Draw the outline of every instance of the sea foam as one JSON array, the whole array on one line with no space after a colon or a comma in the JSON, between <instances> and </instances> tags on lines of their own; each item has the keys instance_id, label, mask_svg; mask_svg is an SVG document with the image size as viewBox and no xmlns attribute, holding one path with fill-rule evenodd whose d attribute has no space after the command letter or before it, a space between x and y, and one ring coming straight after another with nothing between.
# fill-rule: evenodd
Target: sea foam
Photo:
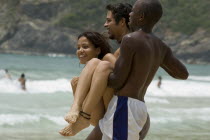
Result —
<instances>
[{"instance_id":1,"label":"sea foam","mask_svg":"<svg viewBox=\"0 0 210 140\"><path fill-rule=\"evenodd\" d=\"M148 88L147 93L146 95L159 97L170 96L192 97L196 96L205 97L210 97L210 88L208 80L209 77L203 77L199 76L195 76L190 79L199 79L198 81L194 80L175 80L163 79L162 82L161 88L157 88L157 80L153 80ZM42 94L46 93L47 94L51 93L64 92L72 92L69 79L62 78L53 80L30 80L30 79L26 81L26 85L27 91L23 91L20 87L20 83L16 80L12 80L4 78L0 80L0 93L24 94L25 93L37 94L41 93ZM156 102L169 103L165 100L166 101L162 101L154 99L149 99L149 102ZM202 79L206 79L202 81L201 82Z\"/></svg>"},{"instance_id":2,"label":"sea foam","mask_svg":"<svg viewBox=\"0 0 210 140\"><path fill-rule=\"evenodd\" d=\"M4 78L2 79L0 79L0 93L5 93L20 94L29 93L33 94L42 93L42 94L47 93L66 92L72 92L72 90L70 84L70 80L66 79L47 80L27 80L26 83L26 89L28 90L24 91L22 90L20 84L17 80L12 80Z\"/></svg>"},{"instance_id":3,"label":"sea foam","mask_svg":"<svg viewBox=\"0 0 210 140\"><path fill-rule=\"evenodd\" d=\"M210 76L194 76L192 75L191 77L190 75L188 79L192 80L201 81L206 81L210 82Z\"/></svg>"},{"instance_id":4,"label":"sea foam","mask_svg":"<svg viewBox=\"0 0 210 140\"><path fill-rule=\"evenodd\" d=\"M68 123L64 120L63 116L55 116L45 115L39 114L39 115L23 114L0 114L0 125L13 125L29 123L36 123L41 121L41 119L46 119L58 125L65 125Z\"/></svg>"},{"instance_id":5,"label":"sea foam","mask_svg":"<svg viewBox=\"0 0 210 140\"><path fill-rule=\"evenodd\" d=\"M149 87L147 93L148 91L147 95L156 96L170 96L187 97L193 97L197 96L204 97L210 97L210 87L208 82L195 81L185 80L163 80L162 83L161 88L158 88L157 85L158 80L154 80Z\"/></svg>"}]
</instances>

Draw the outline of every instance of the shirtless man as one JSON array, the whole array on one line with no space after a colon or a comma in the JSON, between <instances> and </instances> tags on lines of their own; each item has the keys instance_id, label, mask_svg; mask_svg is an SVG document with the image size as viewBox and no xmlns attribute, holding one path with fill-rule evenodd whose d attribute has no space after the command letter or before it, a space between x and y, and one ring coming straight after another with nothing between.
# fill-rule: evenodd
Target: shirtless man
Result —
<instances>
[{"instance_id":1,"label":"shirtless man","mask_svg":"<svg viewBox=\"0 0 210 140\"><path fill-rule=\"evenodd\" d=\"M121 3L119 4L111 5L107 5L106 8L108 10L107 13L106 21L104 25L104 27L106 27L108 31L109 37L110 39L114 39L117 40L118 44L120 45L121 42L124 35L128 34L130 32L128 22L128 15L127 15L129 11L131 12L129 8L132 5L126 4L123 5L128 6L127 9L127 13L126 11L122 12L121 13L120 8L122 11L123 6ZM149 114L146 123L143 128L141 132L140 133L141 140L143 140L146 136L150 127L150 119ZM120 48L119 48L115 51L114 55L118 58L120 54ZM119 16L120 14L122 18L119 18ZM118 21L122 20L121 21L121 22ZM102 67L103 69L103 66Z\"/></svg>"},{"instance_id":2,"label":"shirtless man","mask_svg":"<svg viewBox=\"0 0 210 140\"><path fill-rule=\"evenodd\" d=\"M155 24L158 22L162 15L162 9L161 5L158 0L137 0L134 5L131 13L130 14L130 27L134 32L126 35L123 39L121 44L120 51L120 55L115 65L113 72L109 74L108 81L108 86L113 88L117 90L115 95L110 102L108 109L104 117L95 128L89 136L87 140L108 140L112 139L119 140L139 140L139 133L144 125L146 121L147 113L147 109L144 103L144 99L147 89L159 67L161 67L171 76L175 78L184 80L188 78L188 72L186 68L172 53L171 49L151 32ZM112 70L112 66L107 62L102 61L97 67L94 74L95 82L99 76L103 70L101 66L108 65ZM97 97L88 102L88 100L84 106L83 112L90 113L92 110L92 106L97 103Z\"/></svg>"}]
</instances>

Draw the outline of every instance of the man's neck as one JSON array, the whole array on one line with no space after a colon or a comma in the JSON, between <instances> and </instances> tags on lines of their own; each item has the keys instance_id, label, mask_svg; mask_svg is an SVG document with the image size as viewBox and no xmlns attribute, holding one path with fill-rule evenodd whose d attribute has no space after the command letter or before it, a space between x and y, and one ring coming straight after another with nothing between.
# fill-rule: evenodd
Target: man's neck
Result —
<instances>
[{"instance_id":1,"label":"man's neck","mask_svg":"<svg viewBox=\"0 0 210 140\"><path fill-rule=\"evenodd\" d=\"M153 26L152 26L146 25L148 26L143 26L137 30L142 30L144 32L148 33L152 33Z\"/></svg>"},{"instance_id":2,"label":"man's neck","mask_svg":"<svg viewBox=\"0 0 210 140\"><path fill-rule=\"evenodd\" d=\"M144 29L140 28L142 29L138 29L141 30L146 33L151 33L153 31L150 29L146 29L148 28Z\"/></svg>"},{"instance_id":3,"label":"man's neck","mask_svg":"<svg viewBox=\"0 0 210 140\"><path fill-rule=\"evenodd\" d=\"M126 28L126 29L122 31L121 36L120 34L119 38L116 39L119 44L121 43L123 36L124 36L130 32L128 28Z\"/></svg>"}]
</instances>

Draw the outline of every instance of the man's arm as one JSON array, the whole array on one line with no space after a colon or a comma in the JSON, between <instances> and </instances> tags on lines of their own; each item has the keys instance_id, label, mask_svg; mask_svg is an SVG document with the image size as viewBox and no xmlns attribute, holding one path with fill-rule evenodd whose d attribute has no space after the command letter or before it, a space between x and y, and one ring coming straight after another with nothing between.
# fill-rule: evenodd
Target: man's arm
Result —
<instances>
[{"instance_id":1,"label":"man's arm","mask_svg":"<svg viewBox=\"0 0 210 140\"><path fill-rule=\"evenodd\" d=\"M122 41L120 49L120 55L115 64L115 65L114 69L112 73L110 73L108 80L108 86L115 89L121 89L125 83L128 77L130 70L131 70L132 62L135 53L132 49L129 42L131 37L125 36Z\"/></svg>"},{"instance_id":2,"label":"man's arm","mask_svg":"<svg viewBox=\"0 0 210 140\"><path fill-rule=\"evenodd\" d=\"M170 48L168 46L165 54L165 56L161 65L162 68L171 76L177 79L183 79L183 80L187 79L189 74L186 68L173 54Z\"/></svg>"}]
</instances>

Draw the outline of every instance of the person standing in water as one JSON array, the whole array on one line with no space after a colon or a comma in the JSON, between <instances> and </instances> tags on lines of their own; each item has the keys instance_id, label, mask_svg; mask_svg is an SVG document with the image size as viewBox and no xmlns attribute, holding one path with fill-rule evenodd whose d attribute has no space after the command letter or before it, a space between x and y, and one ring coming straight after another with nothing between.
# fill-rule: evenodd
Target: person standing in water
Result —
<instances>
[{"instance_id":1,"label":"person standing in water","mask_svg":"<svg viewBox=\"0 0 210 140\"><path fill-rule=\"evenodd\" d=\"M158 76L158 80L157 87L160 88L161 88L162 81L162 77L160 76Z\"/></svg>"},{"instance_id":2,"label":"person standing in water","mask_svg":"<svg viewBox=\"0 0 210 140\"><path fill-rule=\"evenodd\" d=\"M12 79L10 74L9 73L8 69L5 69L5 77L11 80Z\"/></svg>"},{"instance_id":3,"label":"person standing in water","mask_svg":"<svg viewBox=\"0 0 210 140\"><path fill-rule=\"evenodd\" d=\"M25 74L23 72L18 80L20 82L21 88L22 90L26 90L26 83Z\"/></svg>"}]
</instances>

